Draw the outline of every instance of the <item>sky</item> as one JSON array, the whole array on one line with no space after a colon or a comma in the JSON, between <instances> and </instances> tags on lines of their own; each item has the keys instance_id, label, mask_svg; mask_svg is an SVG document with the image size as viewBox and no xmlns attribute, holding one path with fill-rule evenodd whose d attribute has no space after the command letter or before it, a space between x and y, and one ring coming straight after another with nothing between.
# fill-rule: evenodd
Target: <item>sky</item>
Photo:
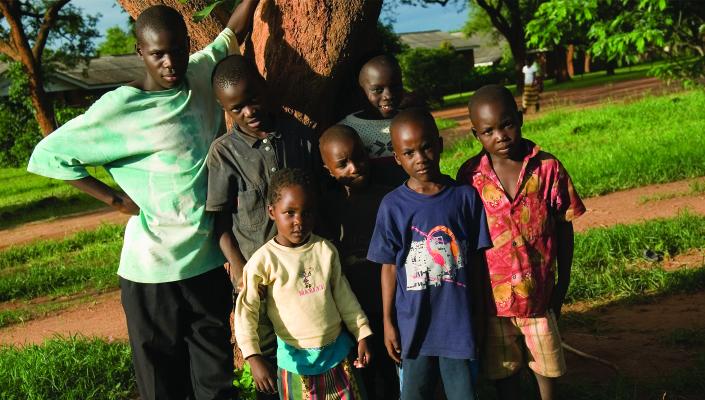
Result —
<instances>
[{"instance_id":1,"label":"sky","mask_svg":"<svg viewBox=\"0 0 705 400\"><path fill-rule=\"evenodd\" d=\"M467 18L467 9L461 7L457 4L450 4L444 7L436 4L425 7L399 5L395 7L394 15L390 15L387 11L383 12L382 19L392 16L395 20L393 27L397 33L438 29L447 31L460 29ZM128 15L122 9L115 0L72 0L70 4L82 8L86 14L93 15L100 12L102 15L97 26L98 31L102 34L110 27L117 25L126 28ZM97 38L98 43L101 38Z\"/></svg>"}]
</instances>

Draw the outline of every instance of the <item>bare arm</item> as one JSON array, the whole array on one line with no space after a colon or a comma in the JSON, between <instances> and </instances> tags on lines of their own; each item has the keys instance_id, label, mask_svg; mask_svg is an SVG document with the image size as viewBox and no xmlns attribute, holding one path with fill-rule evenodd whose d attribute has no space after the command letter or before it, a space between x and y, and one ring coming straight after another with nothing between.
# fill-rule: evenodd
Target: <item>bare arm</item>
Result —
<instances>
[{"instance_id":1,"label":"bare arm","mask_svg":"<svg viewBox=\"0 0 705 400\"><path fill-rule=\"evenodd\" d=\"M232 231L232 215L230 211L222 211L217 214L215 220L215 232L220 248L230 265L230 276L233 286L239 292L242 288L243 269L246 261L240 249L239 244Z\"/></svg>"},{"instance_id":2,"label":"bare arm","mask_svg":"<svg viewBox=\"0 0 705 400\"><path fill-rule=\"evenodd\" d=\"M233 12L226 26L231 29L235 34L239 43L242 43L245 39L247 35L252 29L254 12L260 0L242 0Z\"/></svg>"},{"instance_id":3,"label":"bare arm","mask_svg":"<svg viewBox=\"0 0 705 400\"><path fill-rule=\"evenodd\" d=\"M569 287L574 249L574 232L572 222L558 222L556 226L557 254L557 261L558 279L551 298L550 306L557 318L559 318L561 313L561 308L566 296Z\"/></svg>"},{"instance_id":4,"label":"bare arm","mask_svg":"<svg viewBox=\"0 0 705 400\"><path fill-rule=\"evenodd\" d=\"M66 182L102 202L125 214L134 215L139 215L139 208L127 194L115 190L92 176L90 176L76 180L68 180Z\"/></svg>"},{"instance_id":5,"label":"bare arm","mask_svg":"<svg viewBox=\"0 0 705 400\"><path fill-rule=\"evenodd\" d=\"M396 265L392 264L383 264L381 270L381 282L383 309L384 337L385 346L390 357L397 363L401 363L401 351L398 330L396 324L395 305L396 277Z\"/></svg>"}]
</instances>

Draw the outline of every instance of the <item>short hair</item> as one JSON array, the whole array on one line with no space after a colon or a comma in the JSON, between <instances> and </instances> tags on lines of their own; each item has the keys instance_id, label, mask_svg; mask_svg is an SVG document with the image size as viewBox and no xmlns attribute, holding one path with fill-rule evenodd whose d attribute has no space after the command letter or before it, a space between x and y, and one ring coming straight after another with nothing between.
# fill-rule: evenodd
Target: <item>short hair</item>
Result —
<instances>
[{"instance_id":1,"label":"short hair","mask_svg":"<svg viewBox=\"0 0 705 400\"><path fill-rule=\"evenodd\" d=\"M374 57L367 61L362 67L358 75L358 81L362 78L369 68L376 67L386 67L390 68L398 74L401 79L402 71L400 65L395 57L387 54L383 54Z\"/></svg>"},{"instance_id":2,"label":"short hair","mask_svg":"<svg viewBox=\"0 0 705 400\"><path fill-rule=\"evenodd\" d=\"M269 185L267 196L269 205L272 205L279 201L281 197L281 190L286 187L299 186L303 187L306 191L308 193L315 196L315 190L311 174L304 170L299 168L285 168L277 171L272 175Z\"/></svg>"},{"instance_id":3,"label":"short hair","mask_svg":"<svg viewBox=\"0 0 705 400\"><path fill-rule=\"evenodd\" d=\"M337 124L330 127L325 130L319 139L319 147L321 150L329 143L343 139L350 139L357 142L358 140L361 144L361 139L357 132L351 127L346 125L341 124Z\"/></svg>"},{"instance_id":4,"label":"short hair","mask_svg":"<svg viewBox=\"0 0 705 400\"><path fill-rule=\"evenodd\" d=\"M482 87L475 92L469 101L468 106L468 110L472 116L472 110L475 106L492 102L500 102L509 107L517 110L517 105L513 95L507 88L501 85L491 84L493 85L487 85Z\"/></svg>"},{"instance_id":5,"label":"short hair","mask_svg":"<svg viewBox=\"0 0 705 400\"><path fill-rule=\"evenodd\" d=\"M181 14L173 8L165 5L155 5L144 10L137 18L135 22L135 31L138 41L140 41L142 32L148 30L156 32L181 30L186 36L188 34L185 22Z\"/></svg>"},{"instance_id":6,"label":"short hair","mask_svg":"<svg viewBox=\"0 0 705 400\"><path fill-rule=\"evenodd\" d=\"M436 137L440 136L435 120L431 113L426 109L418 107L401 110L391 121L390 130L391 135L395 136L394 132L396 131L398 126L404 124L412 123L421 125L424 129L426 131L432 132Z\"/></svg>"},{"instance_id":7,"label":"short hair","mask_svg":"<svg viewBox=\"0 0 705 400\"><path fill-rule=\"evenodd\" d=\"M264 82L264 79L255 68L253 64L241 55L231 55L218 62L214 68L211 76L211 80L213 88L225 89L229 87L236 86L244 79L251 78L258 79Z\"/></svg>"}]
</instances>

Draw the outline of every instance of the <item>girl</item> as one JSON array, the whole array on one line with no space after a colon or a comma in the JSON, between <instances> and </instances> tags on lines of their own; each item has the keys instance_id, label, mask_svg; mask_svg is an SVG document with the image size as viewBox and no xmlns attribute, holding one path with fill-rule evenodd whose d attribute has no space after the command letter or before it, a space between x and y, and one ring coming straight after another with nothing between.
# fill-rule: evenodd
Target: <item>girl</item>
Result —
<instances>
[{"instance_id":1,"label":"girl","mask_svg":"<svg viewBox=\"0 0 705 400\"><path fill-rule=\"evenodd\" d=\"M341 270L337 251L331 243L311 233L313 228L315 204L315 189L308 174L298 169L282 169L272 176L268 196L268 214L277 227L277 235L254 253L244 268L244 287L237 299L235 315L236 338L244 356L250 364L257 390L269 393L278 391L281 399L292 400L305 398L357 400L366 398L364 388L355 368L366 367L371 357L366 338L372 334L368 321ZM260 353L257 329L260 304L265 307L277 337L277 375L276 382L270 365ZM357 359L351 352L354 342L349 333L342 329L342 322L357 342ZM266 302L260 302L259 286L266 286Z\"/></svg>"}]
</instances>

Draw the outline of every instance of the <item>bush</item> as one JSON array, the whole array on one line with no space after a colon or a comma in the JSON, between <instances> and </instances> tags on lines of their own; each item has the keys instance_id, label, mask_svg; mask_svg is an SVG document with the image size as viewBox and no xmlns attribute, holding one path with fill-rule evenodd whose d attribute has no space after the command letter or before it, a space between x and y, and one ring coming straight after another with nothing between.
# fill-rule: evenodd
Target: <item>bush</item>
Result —
<instances>
[{"instance_id":1,"label":"bush","mask_svg":"<svg viewBox=\"0 0 705 400\"><path fill-rule=\"evenodd\" d=\"M451 46L443 46L437 49L419 48L406 50L398 56L402 71L405 88L426 98L433 104L442 104L444 94L461 91L465 74L472 68Z\"/></svg>"}]
</instances>

